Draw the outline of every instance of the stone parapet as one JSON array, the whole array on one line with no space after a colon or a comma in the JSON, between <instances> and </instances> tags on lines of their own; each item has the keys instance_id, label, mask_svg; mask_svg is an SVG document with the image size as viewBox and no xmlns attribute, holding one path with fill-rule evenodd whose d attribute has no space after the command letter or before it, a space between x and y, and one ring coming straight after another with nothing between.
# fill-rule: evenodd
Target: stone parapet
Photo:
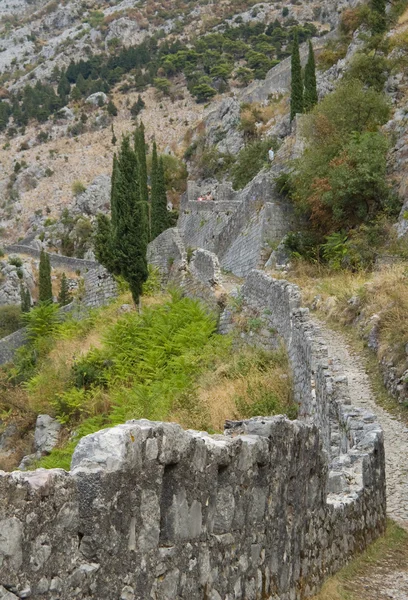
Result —
<instances>
[{"instance_id":1,"label":"stone parapet","mask_svg":"<svg viewBox=\"0 0 408 600\"><path fill-rule=\"evenodd\" d=\"M266 325L274 329L287 346L294 376L295 397L299 405L299 421L290 421L283 417L260 417L238 422L228 422L224 436L183 430L178 425L140 420L97 432L82 439L75 450L70 473L58 469L19 473L0 473L0 581L7 581L10 591L18 597L27 589L33 597L67 600L77 597L102 600L114 598L172 600L176 598L228 600L302 600L314 594L327 576L342 567L354 553L363 549L385 530L385 471L382 433L374 415L351 406L347 383L338 364L330 364L318 330L301 304L298 287L253 270L241 290L242 303L259 312ZM205 251L193 253L191 261L194 282L210 289L218 273L216 257ZM222 325L228 328L228 314Z\"/></svg>"}]
</instances>

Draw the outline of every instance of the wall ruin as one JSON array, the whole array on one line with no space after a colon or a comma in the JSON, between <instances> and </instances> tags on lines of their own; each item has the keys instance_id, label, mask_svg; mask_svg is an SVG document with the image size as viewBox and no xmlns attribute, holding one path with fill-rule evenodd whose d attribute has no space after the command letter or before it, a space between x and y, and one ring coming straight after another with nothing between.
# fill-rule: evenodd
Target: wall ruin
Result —
<instances>
[{"instance_id":1,"label":"wall ruin","mask_svg":"<svg viewBox=\"0 0 408 600\"><path fill-rule=\"evenodd\" d=\"M76 449L69 474L59 469L0 474L0 580L14 597L35 597L53 600L89 599L107 600L172 599L251 600L300 600L313 594L327 576L340 568L355 551L362 550L385 529L385 481L382 433L374 415L352 408L346 381L336 366L329 365L316 328L301 305L297 287L252 271L241 291L243 302L260 312L285 340L294 372L296 397L300 407L300 419L292 422L283 417L262 417L230 424L224 436L183 430L176 424L133 421L83 438ZM201 257L207 268L209 257Z\"/></svg>"}]
</instances>

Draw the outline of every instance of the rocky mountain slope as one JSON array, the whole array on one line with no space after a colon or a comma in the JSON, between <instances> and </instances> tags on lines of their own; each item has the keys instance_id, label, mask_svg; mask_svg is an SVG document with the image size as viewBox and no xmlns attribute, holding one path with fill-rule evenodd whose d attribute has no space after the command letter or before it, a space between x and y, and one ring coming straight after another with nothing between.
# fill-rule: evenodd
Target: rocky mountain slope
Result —
<instances>
[{"instance_id":1,"label":"rocky mountain slope","mask_svg":"<svg viewBox=\"0 0 408 600\"><path fill-rule=\"evenodd\" d=\"M156 139L161 150L181 157L205 121L222 119L226 98L236 97L232 114L228 111L230 121L237 121L240 99L245 100L245 92L237 80L230 77L226 91L221 90L208 104L197 103L186 86L186 80L182 74L171 77L171 93L168 97L149 85L144 91L135 88L133 78L125 73L108 93L119 114L111 117L99 101L69 100L64 108L43 122L30 120L20 127L12 116L0 133L0 224L4 241L15 241L61 215L62 211L75 205L74 182L79 181L87 188L98 175L109 175L114 147L111 142L113 125L116 138L133 127L133 118L130 110L140 93L146 106L140 116L145 123L148 141ZM283 7L280 3L222 2L215 4L195 3L193 8L183 2L154 3L126 1L120 2L10 2L1 6L0 39L0 76L3 107L27 85L34 86L38 81L57 90L58 74L72 63L92 57L117 55L122 48L135 47L155 35L161 44L177 42L189 45L206 35L241 26L254 27L278 22L290 28L294 23L314 25L316 33L323 34L337 25L341 11L354 2L315 1L305 4L299 2ZM231 142L225 146L234 153L239 149L239 144ZM263 83L254 81L251 89L261 87ZM235 67L246 63L240 58ZM282 52L284 57L285 42L283 38ZM154 75L162 76L160 69ZM227 122L227 134L231 133Z\"/></svg>"}]
</instances>

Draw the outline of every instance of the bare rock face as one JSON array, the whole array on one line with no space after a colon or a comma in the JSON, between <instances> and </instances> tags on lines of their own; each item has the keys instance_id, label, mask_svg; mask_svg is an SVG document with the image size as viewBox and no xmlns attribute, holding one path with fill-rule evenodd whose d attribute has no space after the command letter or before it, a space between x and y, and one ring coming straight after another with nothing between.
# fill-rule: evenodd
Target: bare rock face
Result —
<instances>
[{"instance_id":1,"label":"bare rock face","mask_svg":"<svg viewBox=\"0 0 408 600\"><path fill-rule=\"evenodd\" d=\"M86 98L85 102L89 104L93 104L95 106L99 106L102 101L103 104L107 104L108 100L108 99L107 95L103 92L97 92L93 94L92 94Z\"/></svg>"},{"instance_id":2,"label":"bare rock face","mask_svg":"<svg viewBox=\"0 0 408 600\"><path fill-rule=\"evenodd\" d=\"M103 212L106 213L110 207L110 200L111 178L107 175L100 175L94 179L94 180L83 193L78 196L74 208L75 212L79 212L91 215L95 215L99 212Z\"/></svg>"},{"instance_id":3,"label":"bare rock face","mask_svg":"<svg viewBox=\"0 0 408 600\"><path fill-rule=\"evenodd\" d=\"M397 234L399 238L406 237L408 236L408 202L407 200L402 207L396 226Z\"/></svg>"},{"instance_id":4,"label":"bare rock face","mask_svg":"<svg viewBox=\"0 0 408 600\"><path fill-rule=\"evenodd\" d=\"M12 304L17 305L21 303L20 290L22 284L30 290L34 288L35 283L32 268L30 262L24 262L21 267L17 267L3 260L0 260L0 305L8 305Z\"/></svg>"},{"instance_id":5,"label":"bare rock face","mask_svg":"<svg viewBox=\"0 0 408 600\"><path fill-rule=\"evenodd\" d=\"M209 113L205 119L206 131L207 138L209 145L217 145L219 152L228 152L232 154L237 154L244 144L244 140L242 134L237 129L240 122L240 105L237 99L233 98L225 98L215 109Z\"/></svg>"},{"instance_id":6,"label":"bare rock face","mask_svg":"<svg viewBox=\"0 0 408 600\"><path fill-rule=\"evenodd\" d=\"M57 420L46 414L38 415L35 428L34 441L35 451L41 453L48 453L56 446L61 426Z\"/></svg>"}]
</instances>

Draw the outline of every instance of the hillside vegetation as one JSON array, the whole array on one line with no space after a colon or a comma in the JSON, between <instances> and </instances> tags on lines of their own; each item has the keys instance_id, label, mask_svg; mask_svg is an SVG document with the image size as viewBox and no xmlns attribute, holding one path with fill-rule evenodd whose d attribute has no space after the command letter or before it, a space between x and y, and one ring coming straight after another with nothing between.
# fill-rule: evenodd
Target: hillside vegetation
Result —
<instances>
[{"instance_id":1,"label":"hillside vegetation","mask_svg":"<svg viewBox=\"0 0 408 600\"><path fill-rule=\"evenodd\" d=\"M296 416L296 407L292 401L290 373L286 354L283 349L273 352L242 346L234 336L222 336L216 333L216 317L197 302L175 294L144 297L142 313L132 311L122 314L120 308L129 296L122 296L112 305L94 312L80 322L70 318L60 323L54 305L44 305L31 311L27 319L30 343L20 351L15 367L1 372L2 416L7 419L16 418L32 422L36 414L45 413L55 415L64 427L62 446L40 461L40 466L69 468L71 454L80 437L108 426L134 418L175 421L185 427L215 432L222 430L226 418L244 418L256 415L285 413L292 418Z\"/></svg>"}]
</instances>

